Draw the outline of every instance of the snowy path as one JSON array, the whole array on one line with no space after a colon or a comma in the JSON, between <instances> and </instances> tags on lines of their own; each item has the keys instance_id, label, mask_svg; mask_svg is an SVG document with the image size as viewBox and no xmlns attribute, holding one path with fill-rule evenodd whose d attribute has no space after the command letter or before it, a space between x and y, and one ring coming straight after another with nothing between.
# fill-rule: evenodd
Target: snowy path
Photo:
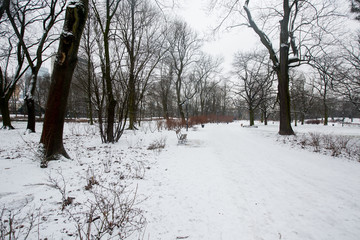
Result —
<instances>
[{"instance_id":1,"label":"snowy path","mask_svg":"<svg viewBox=\"0 0 360 240\"><path fill-rule=\"evenodd\" d=\"M220 128L215 125L208 125L203 129L188 134L189 141L187 146L176 145L176 139L168 139L167 150L159 155L159 163L148 172L147 180L143 187L150 195L149 199L144 203L148 222L146 239L223 239L227 240L238 239L249 240L253 239L330 240L359 240L360 231L360 164L305 151L292 149L288 146L282 146L271 139L265 138L255 129L242 128L235 124L228 124Z\"/></svg>"}]
</instances>

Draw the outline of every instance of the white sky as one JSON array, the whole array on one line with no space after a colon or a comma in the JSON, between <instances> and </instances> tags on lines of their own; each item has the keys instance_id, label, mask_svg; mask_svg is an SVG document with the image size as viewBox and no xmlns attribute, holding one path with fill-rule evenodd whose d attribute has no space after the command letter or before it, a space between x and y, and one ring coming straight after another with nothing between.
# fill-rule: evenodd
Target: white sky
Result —
<instances>
[{"instance_id":1,"label":"white sky","mask_svg":"<svg viewBox=\"0 0 360 240\"><path fill-rule=\"evenodd\" d=\"M215 56L219 56L223 57L224 61L223 65L224 71L230 71L231 69L232 60L234 53L240 50L245 50L254 49L260 42L251 29L244 27L240 27L229 30L228 31L224 30L219 31L213 34L213 30L219 25L222 19L217 16L218 12L214 11L210 12L207 10L209 6L208 0L183 0L174 10L175 13L183 17L193 29L197 31L200 36L203 35L209 38L209 42L206 42L203 47L204 51Z\"/></svg>"},{"instance_id":2,"label":"white sky","mask_svg":"<svg viewBox=\"0 0 360 240\"><path fill-rule=\"evenodd\" d=\"M223 67L224 69L224 73L231 70L231 66L234 53L238 51L250 51L256 49L265 49L261 43L258 37L253 30L245 26L234 28L227 31L223 29L228 26L226 24L221 31L218 31L214 37L211 32L219 25L223 18L219 17L221 13L224 16L224 12L220 13L222 10L216 9L211 12L208 11L209 5L209 0L174 0L177 5L174 10L174 14L182 16L188 23L192 27L201 35L204 35L209 37L213 36L213 40L204 44L203 50L215 56L222 56L224 59ZM335 0L345 4L340 5L343 9L344 12L348 12L350 3L348 0ZM239 22L244 20L239 16ZM242 4L246 1L244 0L239 2ZM359 25L356 22L356 27Z\"/></svg>"}]
</instances>

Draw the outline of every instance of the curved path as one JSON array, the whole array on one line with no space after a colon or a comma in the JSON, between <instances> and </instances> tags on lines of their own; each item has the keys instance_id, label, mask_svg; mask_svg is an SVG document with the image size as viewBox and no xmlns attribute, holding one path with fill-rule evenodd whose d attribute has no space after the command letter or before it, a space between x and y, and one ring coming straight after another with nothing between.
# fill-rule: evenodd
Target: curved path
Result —
<instances>
[{"instance_id":1,"label":"curved path","mask_svg":"<svg viewBox=\"0 0 360 240\"><path fill-rule=\"evenodd\" d=\"M194 239L233 240L237 239L252 240L290 239L295 240L357 240L360 234L360 164L330 157L282 145L273 138L264 137L264 130L242 128L235 124L227 125L208 125L203 129L189 132L187 145L177 145L176 138L168 138L166 150L159 155L158 163L148 172L147 181L141 186L150 196L143 204L148 222L145 239ZM268 134L276 135L276 131Z\"/></svg>"}]
</instances>

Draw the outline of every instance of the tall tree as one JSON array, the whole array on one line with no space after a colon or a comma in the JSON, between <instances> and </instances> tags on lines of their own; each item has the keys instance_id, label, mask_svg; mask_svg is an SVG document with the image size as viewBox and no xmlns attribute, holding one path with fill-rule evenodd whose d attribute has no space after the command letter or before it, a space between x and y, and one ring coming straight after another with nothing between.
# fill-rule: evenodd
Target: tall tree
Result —
<instances>
[{"instance_id":1,"label":"tall tree","mask_svg":"<svg viewBox=\"0 0 360 240\"><path fill-rule=\"evenodd\" d=\"M11 8L5 9L14 32L20 43L31 72L31 77L25 99L28 112L28 121L27 130L30 132L35 132L35 103L34 98L38 74L42 64L45 60L43 58L43 54L56 39L50 33L51 29L59 20L66 5L66 0L48 0L44 1L20 0L12 1ZM42 29L41 34L31 41L30 41L29 37L31 37L21 33L22 28L26 29L25 33L34 34L30 29L31 28L38 27ZM36 52L33 56L32 52Z\"/></svg>"},{"instance_id":2,"label":"tall tree","mask_svg":"<svg viewBox=\"0 0 360 240\"><path fill-rule=\"evenodd\" d=\"M305 120L305 116L312 106L314 101L314 86L313 81L308 82L303 73L298 74L294 72L294 74L291 74L290 80L291 84L290 90L291 89L292 106L294 114L295 121L295 125L296 127L298 116L298 112L300 115L300 121L303 126ZM309 85L307 88L307 84Z\"/></svg>"},{"instance_id":3,"label":"tall tree","mask_svg":"<svg viewBox=\"0 0 360 240\"><path fill-rule=\"evenodd\" d=\"M2 116L3 124L2 128L7 129L14 129L11 123L10 113L9 108L9 101L15 90L18 82L25 72L27 68L24 65L24 58L23 49L21 44L14 35L7 30L9 24L8 19L3 19L5 20L0 20L1 25L1 36L4 42L3 43L5 47L1 49L2 53L0 55L1 62L0 69L0 108ZM15 65L16 67L14 73L9 73L11 65ZM25 35L25 27L23 26L20 30L21 35ZM16 61L14 63L11 59L15 56ZM15 41L16 46L12 46Z\"/></svg>"},{"instance_id":4,"label":"tall tree","mask_svg":"<svg viewBox=\"0 0 360 240\"><path fill-rule=\"evenodd\" d=\"M221 59L216 59L204 53L202 53L196 64L194 68L194 78L196 79L199 97L200 105L200 114L202 115L206 114L205 109L205 104L209 96L211 91L220 81L216 79L216 78L220 71L220 67Z\"/></svg>"},{"instance_id":5,"label":"tall tree","mask_svg":"<svg viewBox=\"0 0 360 240\"><path fill-rule=\"evenodd\" d=\"M114 27L115 17L120 5L121 0L108 0L103 4L96 0L92 0L92 6L99 30L98 30L101 36L98 36L98 44L101 68L104 89L103 90L106 96L106 123L105 130L103 130L103 125L102 120L103 116L99 116L99 122L102 141L106 143L112 143L117 141L121 136L117 130L116 132L115 122L117 101L114 96L114 91L115 77L117 73L116 69L118 69L120 64L114 65L111 58L111 48L114 43Z\"/></svg>"},{"instance_id":6,"label":"tall tree","mask_svg":"<svg viewBox=\"0 0 360 240\"><path fill-rule=\"evenodd\" d=\"M341 65L338 65L336 70L337 72L337 76L331 78L331 89L341 96L345 98L345 100L353 104L357 111L360 112L360 50L360 37L358 36L356 40L351 42L350 46L344 46L345 53L342 57L342 61Z\"/></svg>"},{"instance_id":7,"label":"tall tree","mask_svg":"<svg viewBox=\"0 0 360 240\"><path fill-rule=\"evenodd\" d=\"M326 39L326 34L330 32L330 24L337 14L334 6L331 6L332 2L321 1L315 2L304 0L283 0L281 8L277 9L276 7L272 8L280 19L279 34L279 49L275 49L269 37L258 25L253 18L249 6L249 0L247 0L243 7L246 13L248 24L260 38L261 42L267 49L278 79L278 95L280 103L280 125L279 134L284 135L290 135L294 134L291 124L289 82L289 69L300 65L309 56L300 51L310 52L314 51L315 46L321 48L322 41ZM317 34L318 37L314 38Z\"/></svg>"},{"instance_id":8,"label":"tall tree","mask_svg":"<svg viewBox=\"0 0 360 240\"><path fill-rule=\"evenodd\" d=\"M263 94L267 93L267 89L272 86L271 73L269 70L269 65L266 59L266 55L261 53L248 53L250 54L237 53L233 64L234 68L235 75L241 80L239 85L239 90L237 93L245 100L249 114L250 122L250 126L254 125L255 116L255 112L260 106L265 97Z\"/></svg>"},{"instance_id":9,"label":"tall tree","mask_svg":"<svg viewBox=\"0 0 360 240\"><path fill-rule=\"evenodd\" d=\"M59 155L70 158L63 146L63 130L68 96L73 73L77 62L77 55L83 30L86 22L88 10L88 0L78 0L76 1L70 1L66 9L65 21L61 35L53 71L51 78L51 84L45 114L43 129L40 142L44 145L44 153L45 157L41 167L47 167L47 163L49 160L56 159Z\"/></svg>"},{"instance_id":10,"label":"tall tree","mask_svg":"<svg viewBox=\"0 0 360 240\"><path fill-rule=\"evenodd\" d=\"M157 10L146 1L134 0L124 0L121 4L117 22L120 33L120 39L124 46L126 53L124 57L126 69L122 71L124 73L122 78L127 80L129 96L128 108L129 110L129 129L136 129L135 124L137 118L138 106L142 100L147 89L149 81L156 66L165 52L164 47L165 34L162 34L160 23L159 14Z\"/></svg>"},{"instance_id":11,"label":"tall tree","mask_svg":"<svg viewBox=\"0 0 360 240\"><path fill-rule=\"evenodd\" d=\"M319 76L315 81L314 87L318 92L321 98L321 100L323 107L323 111L324 125L328 125L329 109L329 105L328 101L329 95L331 91L331 80L335 77L337 70L336 72L337 67L339 64L338 60L339 58L335 56L323 55L322 57L313 59L312 64L312 65L317 71L319 75Z\"/></svg>"},{"instance_id":12,"label":"tall tree","mask_svg":"<svg viewBox=\"0 0 360 240\"><path fill-rule=\"evenodd\" d=\"M185 114L183 108L184 99L182 99L183 83L183 79L190 65L195 62L196 58L199 53L200 41L196 33L193 32L186 23L178 20L175 20L170 27L170 33L168 38L169 48L169 53L171 57L174 71L175 79L175 86L177 102L178 107L181 119L185 122Z\"/></svg>"}]
</instances>

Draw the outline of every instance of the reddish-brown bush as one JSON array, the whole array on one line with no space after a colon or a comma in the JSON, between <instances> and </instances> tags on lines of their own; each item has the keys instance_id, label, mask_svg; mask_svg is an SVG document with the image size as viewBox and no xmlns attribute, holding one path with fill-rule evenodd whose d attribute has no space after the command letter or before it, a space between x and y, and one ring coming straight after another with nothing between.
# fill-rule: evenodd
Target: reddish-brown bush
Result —
<instances>
[{"instance_id":1,"label":"reddish-brown bush","mask_svg":"<svg viewBox=\"0 0 360 240\"><path fill-rule=\"evenodd\" d=\"M308 120L304 123L309 124L319 124L322 122L320 120L312 119L313 120Z\"/></svg>"},{"instance_id":2,"label":"reddish-brown bush","mask_svg":"<svg viewBox=\"0 0 360 240\"><path fill-rule=\"evenodd\" d=\"M168 130L172 130L181 128L185 126L186 124L186 123L181 121L181 119L172 119L170 118L166 120L166 127Z\"/></svg>"}]
</instances>

